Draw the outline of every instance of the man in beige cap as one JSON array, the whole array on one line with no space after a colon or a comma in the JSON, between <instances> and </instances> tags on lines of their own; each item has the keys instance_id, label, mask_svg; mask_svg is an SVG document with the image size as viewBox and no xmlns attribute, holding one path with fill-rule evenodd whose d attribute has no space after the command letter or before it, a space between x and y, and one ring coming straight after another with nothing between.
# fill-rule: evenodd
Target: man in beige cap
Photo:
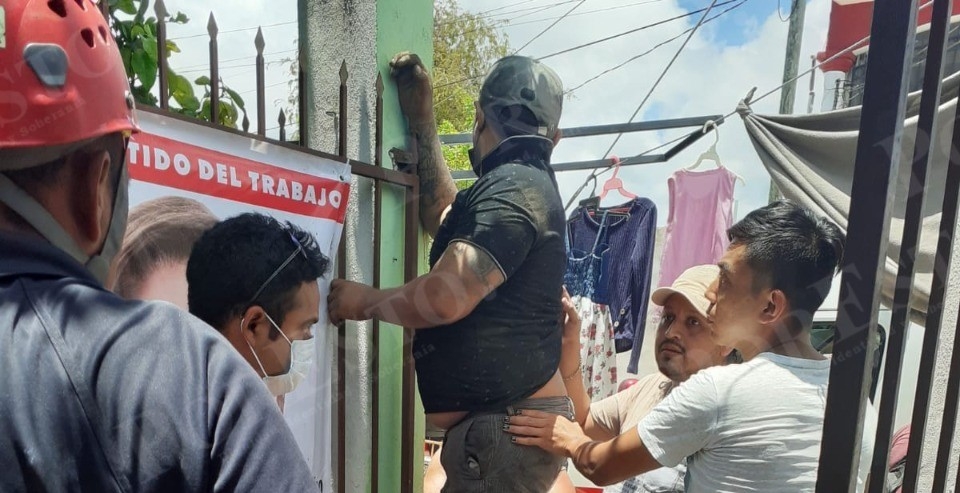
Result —
<instances>
[{"instance_id":1,"label":"man in beige cap","mask_svg":"<svg viewBox=\"0 0 960 493\"><path fill-rule=\"evenodd\" d=\"M716 265L699 265L691 268L682 273L671 286L658 289L652 294L651 302L663 308L657 329L655 343L655 357L659 372L644 376L627 389L591 405L580 374L580 321L575 308L566 293L563 302L565 320L560 368L565 380L568 395L574 400L577 420L587 435L594 440L608 440L633 427L674 388L699 370L713 366L740 361L738 353L730 348L717 345L711 338L711 324L707 312L710 304L704 293L720 272ZM680 464L675 467L663 467L606 488L605 492L622 493L647 492L684 492L685 464Z\"/></svg>"}]
</instances>

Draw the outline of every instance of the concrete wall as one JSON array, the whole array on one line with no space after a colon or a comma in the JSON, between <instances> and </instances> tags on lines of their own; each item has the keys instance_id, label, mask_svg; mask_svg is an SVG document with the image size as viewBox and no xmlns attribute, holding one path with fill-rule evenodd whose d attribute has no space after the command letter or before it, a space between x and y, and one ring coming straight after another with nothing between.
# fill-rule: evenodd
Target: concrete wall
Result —
<instances>
[{"instance_id":1,"label":"concrete wall","mask_svg":"<svg viewBox=\"0 0 960 493\"><path fill-rule=\"evenodd\" d=\"M348 110L338 118L346 118L348 133L348 158L368 163L374 162L376 79L379 71L384 76L384 157L392 146L403 147L406 130L397 102L395 88L389 78L389 61L396 52L404 50L417 51L426 60L432 60L432 0L300 0L300 38L304 43L307 81L306 142L309 147L333 153L337 150L336 121L326 112L338 110L341 62L346 61L348 73ZM346 363L346 477L334 479L345 481L348 492L371 492L371 477L377 473L380 492L400 491L401 426L402 334L399 328L383 324L380 335L380 375L374 376L371 371L373 352L370 323L351 323L347 325ZM345 232L347 247L347 278L364 283L373 283L374 205L373 180L354 177ZM402 188L385 186L382 206L381 281L386 288L403 282L403 247L406 241L422 241L403 238L404 213ZM378 471L371 471L371 392L375 384L380 390ZM422 439L411 445L416 448L415 473L421 471ZM420 473L413 491L419 491ZM335 465L337 451L330 450ZM417 435L423 437L421 425Z\"/></svg>"}]
</instances>

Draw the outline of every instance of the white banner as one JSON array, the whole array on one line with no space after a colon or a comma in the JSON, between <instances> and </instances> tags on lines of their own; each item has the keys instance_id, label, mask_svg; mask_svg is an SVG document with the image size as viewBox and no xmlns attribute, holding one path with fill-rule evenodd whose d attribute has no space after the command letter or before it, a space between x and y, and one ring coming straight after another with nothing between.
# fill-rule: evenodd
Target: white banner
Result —
<instances>
[{"instance_id":1,"label":"white banner","mask_svg":"<svg viewBox=\"0 0 960 493\"><path fill-rule=\"evenodd\" d=\"M315 331L315 369L294 392L285 396L284 415L316 479L328 490L332 484L332 378L335 361L336 332L327 330L326 297L345 218L351 177L349 165L236 134L148 112L139 112L143 132L132 137L128 152L128 164L131 176L130 205L132 216L139 204L163 197L178 197L192 200L204 206L219 220L248 212L257 212L269 215L282 222L288 221L313 234L330 262L330 271L320 283L321 300L319 329ZM171 293L169 297L155 296L166 300L185 299L185 293ZM177 289L168 280L160 289Z\"/></svg>"}]
</instances>

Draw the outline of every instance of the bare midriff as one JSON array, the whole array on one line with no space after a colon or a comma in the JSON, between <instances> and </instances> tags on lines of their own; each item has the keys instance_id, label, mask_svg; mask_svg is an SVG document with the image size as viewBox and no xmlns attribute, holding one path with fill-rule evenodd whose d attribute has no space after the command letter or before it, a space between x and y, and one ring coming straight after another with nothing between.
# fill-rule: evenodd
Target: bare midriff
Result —
<instances>
[{"instance_id":1,"label":"bare midriff","mask_svg":"<svg viewBox=\"0 0 960 493\"><path fill-rule=\"evenodd\" d=\"M427 414L426 419L431 425L445 430L449 429L464 419L470 413L465 411L457 411L453 412L446 412ZM563 383L561 375L558 370L548 382L528 399L555 397L562 397L567 395L566 389Z\"/></svg>"}]
</instances>

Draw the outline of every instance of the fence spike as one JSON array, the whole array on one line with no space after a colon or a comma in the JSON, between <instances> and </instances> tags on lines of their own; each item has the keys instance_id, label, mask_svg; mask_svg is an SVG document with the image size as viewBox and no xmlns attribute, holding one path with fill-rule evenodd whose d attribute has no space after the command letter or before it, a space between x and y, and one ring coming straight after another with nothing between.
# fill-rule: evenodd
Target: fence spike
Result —
<instances>
[{"instance_id":1,"label":"fence spike","mask_svg":"<svg viewBox=\"0 0 960 493\"><path fill-rule=\"evenodd\" d=\"M156 0L154 7L154 11L157 17L158 21L162 20L166 18L168 14L168 12L165 5L164 0Z\"/></svg>"},{"instance_id":2,"label":"fence spike","mask_svg":"<svg viewBox=\"0 0 960 493\"><path fill-rule=\"evenodd\" d=\"M242 127L244 132L248 132L250 126L250 122L248 117L246 113L244 113L244 116L242 122Z\"/></svg>"},{"instance_id":3,"label":"fence spike","mask_svg":"<svg viewBox=\"0 0 960 493\"><path fill-rule=\"evenodd\" d=\"M262 28L258 27L257 33L255 39L255 45L258 54L262 54L265 44L264 38L262 32Z\"/></svg>"},{"instance_id":4,"label":"fence spike","mask_svg":"<svg viewBox=\"0 0 960 493\"><path fill-rule=\"evenodd\" d=\"M346 62L347 61L343 60L340 69L339 73L340 79L341 84L345 84L347 80L349 75L348 72Z\"/></svg>"},{"instance_id":5,"label":"fence spike","mask_svg":"<svg viewBox=\"0 0 960 493\"><path fill-rule=\"evenodd\" d=\"M209 16L208 21L207 27L208 33L212 38L216 38L218 34L218 27L213 12L211 11Z\"/></svg>"}]
</instances>

